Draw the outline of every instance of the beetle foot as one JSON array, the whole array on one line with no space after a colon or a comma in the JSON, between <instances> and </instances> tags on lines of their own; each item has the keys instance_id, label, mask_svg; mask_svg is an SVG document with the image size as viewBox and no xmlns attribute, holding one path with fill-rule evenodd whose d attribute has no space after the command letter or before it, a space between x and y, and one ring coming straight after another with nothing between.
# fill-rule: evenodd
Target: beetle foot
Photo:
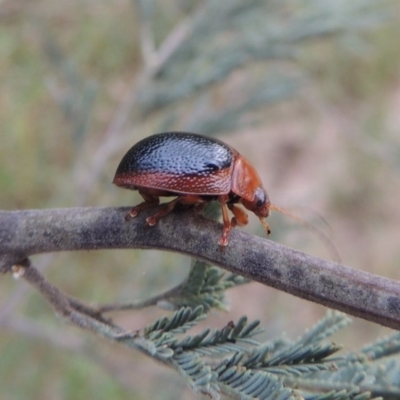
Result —
<instances>
[{"instance_id":1,"label":"beetle foot","mask_svg":"<svg viewBox=\"0 0 400 400\"><path fill-rule=\"evenodd\" d=\"M153 216L148 217L146 218L146 222L149 226L153 226L157 223L157 219Z\"/></svg>"},{"instance_id":2,"label":"beetle foot","mask_svg":"<svg viewBox=\"0 0 400 400\"><path fill-rule=\"evenodd\" d=\"M227 236L223 234L219 241L219 245L224 248L225 247L228 245L228 240Z\"/></svg>"},{"instance_id":3,"label":"beetle foot","mask_svg":"<svg viewBox=\"0 0 400 400\"><path fill-rule=\"evenodd\" d=\"M125 220L127 221L131 219L136 217L138 214L138 210L137 212L136 208L134 208L128 212L125 216Z\"/></svg>"}]
</instances>

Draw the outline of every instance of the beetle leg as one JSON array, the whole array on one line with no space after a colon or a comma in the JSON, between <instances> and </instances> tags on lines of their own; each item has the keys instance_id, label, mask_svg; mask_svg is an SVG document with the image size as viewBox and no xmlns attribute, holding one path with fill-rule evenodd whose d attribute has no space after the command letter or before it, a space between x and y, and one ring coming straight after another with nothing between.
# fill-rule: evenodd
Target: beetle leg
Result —
<instances>
[{"instance_id":1,"label":"beetle leg","mask_svg":"<svg viewBox=\"0 0 400 400\"><path fill-rule=\"evenodd\" d=\"M154 205L158 205L159 203L159 197L151 194L145 193L139 190L139 192L145 201L139 204L131 209L127 215L126 213L125 219L128 220L137 216L142 210Z\"/></svg>"},{"instance_id":2,"label":"beetle leg","mask_svg":"<svg viewBox=\"0 0 400 400\"><path fill-rule=\"evenodd\" d=\"M146 222L151 226L155 225L159 219L165 216L170 213L174 209L177 204L196 205L201 203L205 201L199 196L193 195L187 195L185 196L180 196L169 202L163 205L164 206L160 211L153 215L146 218Z\"/></svg>"},{"instance_id":3,"label":"beetle leg","mask_svg":"<svg viewBox=\"0 0 400 400\"><path fill-rule=\"evenodd\" d=\"M205 199L198 195L188 195L184 196L181 196L179 201L181 204L190 205L194 206L195 210L200 213L202 212L209 201L210 200L203 200Z\"/></svg>"},{"instance_id":4,"label":"beetle leg","mask_svg":"<svg viewBox=\"0 0 400 400\"><path fill-rule=\"evenodd\" d=\"M231 224L233 227L246 225L248 222L248 216L246 212L241 208L234 204L230 203L227 204L228 207L234 215L234 216L231 221Z\"/></svg>"},{"instance_id":5,"label":"beetle leg","mask_svg":"<svg viewBox=\"0 0 400 400\"><path fill-rule=\"evenodd\" d=\"M227 203L226 205L227 200L225 196L220 196L219 199L221 205L223 221L223 232L221 237L219 241L219 245L224 247L228 245L228 239L229 233L231 229L231 223L228 212Z\"/></svg>"},{"instance_id":6,"label":"beetle leg","mask_svg":"<svg viewBox=\"0 0 400 400\"><path fill-rule=\"evenodd\" d=\"M160 211L153 215L146 218L146 221L149 226L154 226L160 218L164 217L172 211L176 205L180 202L180 198L178 197L166 204L165 205Z\"/></svg>"},{"instance_id":7,"label":"beetle leg","mask_svg":"<svg viewBox=\"0 0 400 400\"><path fill-rule=\"evenodd\" d=\"M197 207L201 205L205 205L206 201L203 199L198 195L181 195L179 198L179 202L182 204L190 205L194 205Z\"/></svg>"}]
</instances>

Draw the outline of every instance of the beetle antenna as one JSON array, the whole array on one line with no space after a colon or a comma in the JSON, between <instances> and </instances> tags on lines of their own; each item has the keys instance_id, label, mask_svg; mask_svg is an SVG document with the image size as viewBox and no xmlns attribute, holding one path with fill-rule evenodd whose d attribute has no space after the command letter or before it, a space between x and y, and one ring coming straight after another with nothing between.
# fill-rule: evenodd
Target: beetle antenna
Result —
<instances>
[{"instance_id":1,"label":"beetle antenna","mask_svg":"<svg viewBox=\"0 0 400 400\"><path fill-rule=\"evenodd\" d=\"M332 241L325 232L320 229L316 226L300 217L289 210L272 204L270 204L270 210L278 211L279 212L300 223L316 235L324 244L328 250L332 257L336 262L340 262L341 258L339 253L337 249L334 245ZM326 220L321 217L321 218L326 224Z\"/></svg>"},{"instance_id":2,"label":"beetle antenna","mask_svg":"<svg viewBox=\"0 0 400 400\"><path fill-rule=\"evenodd\" d=\"M271 230L268 223L267 222L263 217L259 217L260 220L262 224L267 235L268 236L270 235L271 231Z\"/></svg>"}]
</instances>

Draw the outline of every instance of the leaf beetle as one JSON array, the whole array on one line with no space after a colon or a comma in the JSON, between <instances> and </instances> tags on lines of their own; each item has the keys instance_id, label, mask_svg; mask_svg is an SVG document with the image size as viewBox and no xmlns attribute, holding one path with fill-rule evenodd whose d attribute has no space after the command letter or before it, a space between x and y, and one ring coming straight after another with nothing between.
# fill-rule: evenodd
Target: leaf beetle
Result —
<instances>
[{"instance_id":1,"label":"leaf beetle","mask_svg":"<svg viewBox=\"0 0 400 400\"><path fill-rule=\"evenodd\" d=\"M166 132L150 136L136 143L123 157L117 169L113 182L117 186L133 190L138 190L145 201L136 206L126 215L126 219L137 216L139 212L150 206L159 204L159 198L163 196L177 196L174 200L167 203L156 213L146 219L148 225L152 226L156 224L158 220L172 211L177 204L195 205L201 207L208 202L218 200L221 204L223 220L223 231L219 242L219 246L227 246L229 233L232 226L248 224L247 213L236 204L241 204L259 218L267 234L271 233L266 219L272 206L260 178L255 169L248 160L232 147L219 140L197 134L184 132ZM230 219L228 209L233 213L234 217Z\"/></svg>"}]
</instances>

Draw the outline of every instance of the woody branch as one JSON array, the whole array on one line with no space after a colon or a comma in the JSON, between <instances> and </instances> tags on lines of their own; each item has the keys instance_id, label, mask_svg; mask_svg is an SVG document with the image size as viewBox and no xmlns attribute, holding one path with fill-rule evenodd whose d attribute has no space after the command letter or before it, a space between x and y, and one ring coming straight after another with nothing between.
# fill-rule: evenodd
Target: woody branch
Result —
<instances>
[{"instance_id":1,"label":"woody branch","mask_svg":"<svg viewBox=\"0 0 400 400\"><path fill-rule=\"evenodd\" d=\"M193 211L185 210L174 212L162 219L153 227L145 227L145 219L151 209L127 223L124 218L130 208L71 208L64 209L13 211L0 211L0 272L5 273L10 271L13 265L30 265L25 260L36 254L61 251L109 249L160 249L185 254L221 267L235 273L302 298L396 329L400 329L400 283L302 253L257 236L253 236L236 229L231 231L229 245L223 250L217 245L221 234L221 225L214 221L206 219Z\"/></svg>"}]
</instances>

